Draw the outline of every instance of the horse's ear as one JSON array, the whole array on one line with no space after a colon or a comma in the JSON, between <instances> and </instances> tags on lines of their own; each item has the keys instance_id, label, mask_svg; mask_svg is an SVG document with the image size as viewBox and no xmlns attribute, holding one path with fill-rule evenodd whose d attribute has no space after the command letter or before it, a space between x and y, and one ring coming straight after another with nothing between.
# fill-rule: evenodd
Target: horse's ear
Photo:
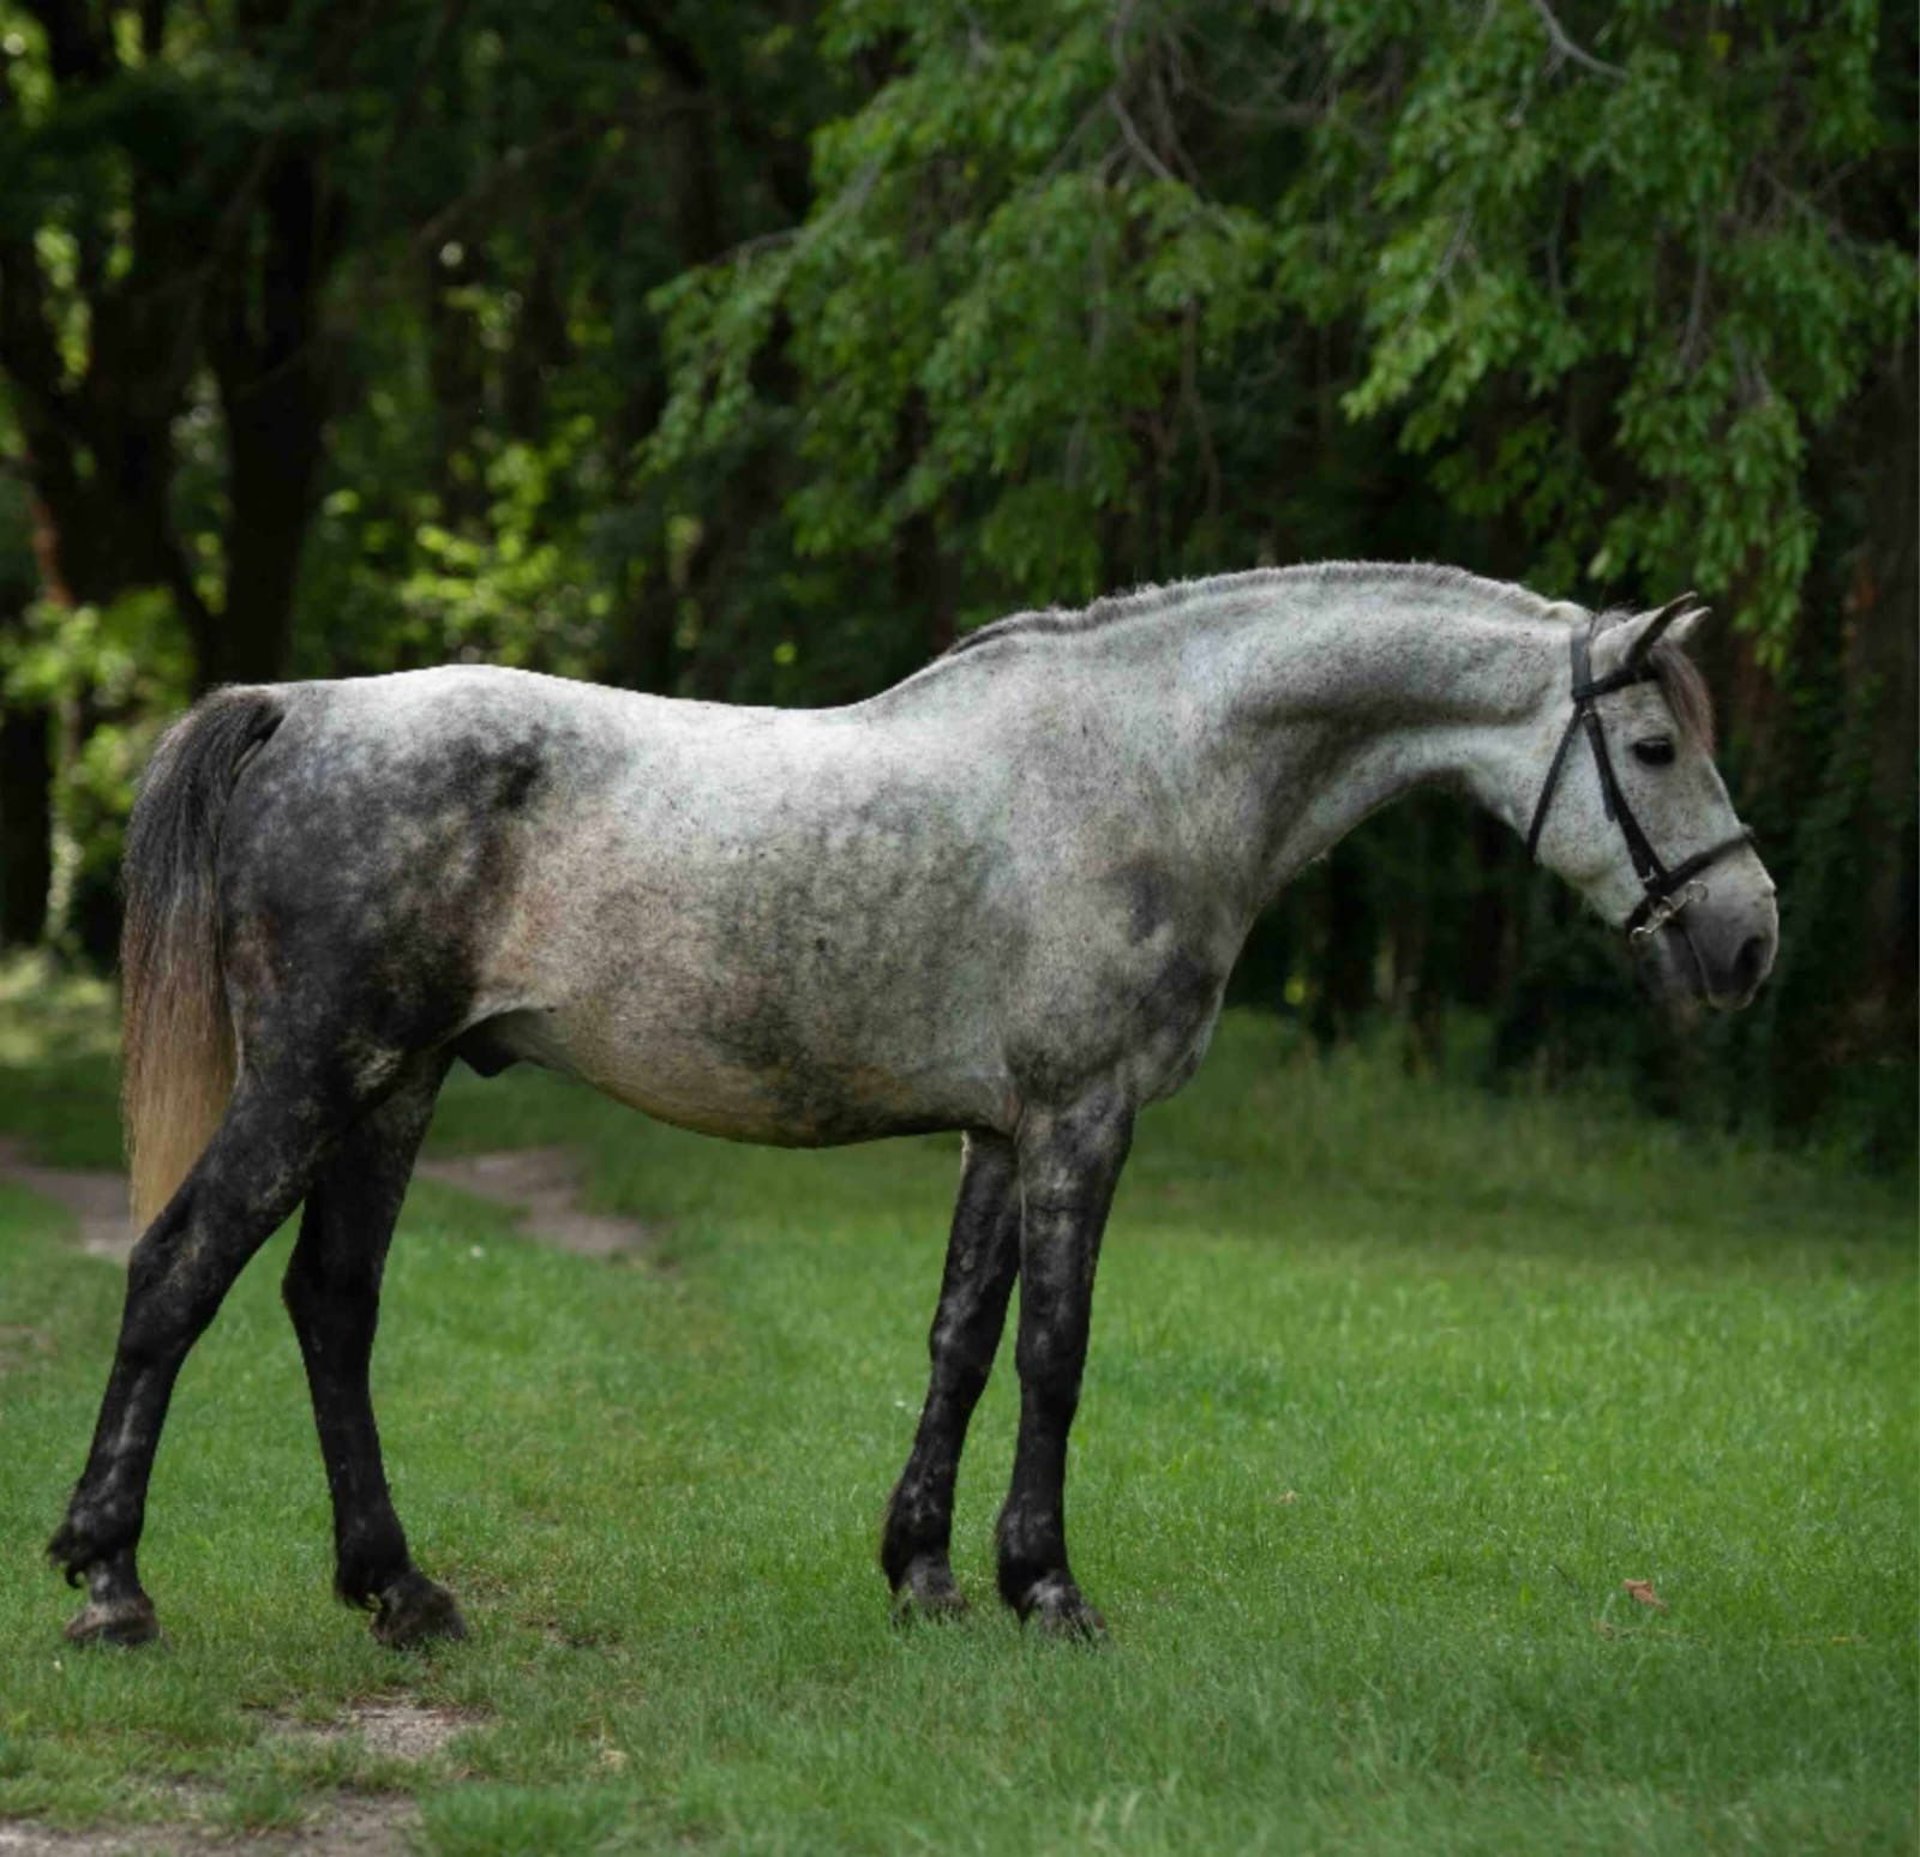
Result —
<instances>
[{"instance_id":1,"label":"horse's ear","mask_svg":"<svg viewBox=\"0 0 1920 1857\"><path fill-rule=\"evenodd\" d=\"M1705 606L1695 606L1683 612L1671 622L1667 634L1672 643L1683 650L1687 648L1703 623L1710 615L1711 609Z\"/></svg>"},{"instance_id":2,"label":"horse's ear","mask_svg":"<svg viewBox=\"0 0 1920 1857\"><path fill-rule=\"evenodd\" d=\"M1671 630L1676 644L1684 643L1707 609L1699 605L1697 593L1687 592L1655 611L1629 623L1635 632L1624 663L1630 668L1642 665L1659 639Z\"/></svg>"}]
</instances>

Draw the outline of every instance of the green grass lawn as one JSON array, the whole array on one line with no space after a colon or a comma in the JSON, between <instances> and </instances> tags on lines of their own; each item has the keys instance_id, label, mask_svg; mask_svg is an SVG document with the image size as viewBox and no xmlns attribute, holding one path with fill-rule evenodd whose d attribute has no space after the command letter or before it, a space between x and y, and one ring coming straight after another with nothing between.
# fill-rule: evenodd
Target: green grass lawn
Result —
<instances>
[{"instance_id":1,"label":"green grass lawn","mask_svg":"<svg viewBox=\"0 0 1920 1857\"><path fill-rule=\"evenodd\" d=\"M917 1410L957 1144L930 1139L820 1156L737 1149L670 1132L540 1075L451 1084L433 1138L444 1149L569 1140L590 1155L596 1200L662 1227L649 1262L595 1262L530 1247L499 1212L423 1183L408 1202L390 1273L375 1381L398 1501L423 1564L460 1593L474 1638L424 1658L383 1653L329 1596L329 1521L296 1348L275 1295L286 1235L248 1272L183 1376L154 1484L143 1567L172 1642L155 1654L74 1653L59 1636L73 1601L39 1559L84 1449L118 1314L117 1272L71 1251L48 1204L0 1188L0 1816L279 1828L348 1788L416 1791L422 1847L445 1853L693 1847L756 1851L1910 1851L1915 1840L1915 1245L1913 1194L1576 1104L1494 1098L1408 1079L1379 1058L1316 1062L1272 1022L1230 1018L1198 1083L1144 1121L1105 1251L1071 1490L1076 1569L1115 1633L1100 1652L1028 1640L992 1600L991 1524L1010 1461L1011 1361L988 1392L962 1484L955 1564L978 1604L962 1625L893 1632L873 1556L879 1519ZM0 999L0 1129L31 1133L50 1162L109 1161L116 1145L98 1003L61 997L50 1007ZM417 1766L276 1732L382 1694L470 1711L471 1724L439 1759ZM1638 1605L1623 1580L1651 1579L1668 1610Z\"/></svg>"}]
</instances>

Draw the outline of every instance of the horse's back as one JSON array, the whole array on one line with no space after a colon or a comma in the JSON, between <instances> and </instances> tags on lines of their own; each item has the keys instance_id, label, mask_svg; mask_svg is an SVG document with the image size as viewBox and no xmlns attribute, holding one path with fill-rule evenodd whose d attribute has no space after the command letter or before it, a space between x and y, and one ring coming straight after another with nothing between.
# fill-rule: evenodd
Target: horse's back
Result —
<instances>
[{"instance_id":1,"label":"horse's back","mask_svg":"<svg viewBox=\"0 0 1920 1857\"><path fill-rule=\"evenodd\" d=\"M462 667L288 688L284 723L247 773L224 858L231 951L242 978L294 973L313 992L362 997L398 1038L446 1040L487 1025L488 1052L566 1068L665 1118L751 1139L814 1142L998 1118L1006 1089L979 1006L995 947L993 814L930 738L912 741L856 711L786 712L671 701L510 671Z\"/></svg>"}]
</instances>

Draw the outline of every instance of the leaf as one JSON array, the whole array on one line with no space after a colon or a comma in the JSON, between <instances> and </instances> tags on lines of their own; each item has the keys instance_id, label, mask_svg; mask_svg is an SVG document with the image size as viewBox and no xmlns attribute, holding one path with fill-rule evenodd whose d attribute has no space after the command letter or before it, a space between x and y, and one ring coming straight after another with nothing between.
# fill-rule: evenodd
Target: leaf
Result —
<instances>
[{"instance_id":1,"label":"leaf","mask_svg":"<svg viewBox=\"0 0 1920 1857\"><path fill-rule=\"evenodd\" d=\"M1621 1588L1639 1604L1664 1612L1668 1610L1666 1603L1658 1596L1651 1581L1640 1579L1624 1579Z\"/></svg>"}]
</instances>

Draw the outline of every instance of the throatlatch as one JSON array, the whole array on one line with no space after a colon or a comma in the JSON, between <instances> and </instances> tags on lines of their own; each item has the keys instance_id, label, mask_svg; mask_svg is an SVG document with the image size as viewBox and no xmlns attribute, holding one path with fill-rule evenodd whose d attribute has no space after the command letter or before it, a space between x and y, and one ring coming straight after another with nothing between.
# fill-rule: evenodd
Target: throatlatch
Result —
<instances>
[{"instance_id":1,"label":"throatlatch","mask_svg":"<svg viewBox=\"0 0 1920 1857\"><path fill-rule=\"evenodd\" d=\"M1527 839L1528 858L1536 858L1538 842L1575 736L1584 727L1597 771L1607 818L1618 826L1645 894L1624 924L1632 938L1641 939L1654 934L1694 902L1707 900L1706 886L1694 880L1716 860L1753 842L1754 833L1748 827L1669 868L1663 863L1637 820L1617 779L1596 705L1600 697L1641 682L1659 679L1649 659L1652 645L1693 597L1690 593L1660 609L1620 668L1598 679L1591 677L1591 645L1598 625L1597 617L1570 638L1573 710L1551 763L1534 812Z\"/></svg>"}]
</instances>

